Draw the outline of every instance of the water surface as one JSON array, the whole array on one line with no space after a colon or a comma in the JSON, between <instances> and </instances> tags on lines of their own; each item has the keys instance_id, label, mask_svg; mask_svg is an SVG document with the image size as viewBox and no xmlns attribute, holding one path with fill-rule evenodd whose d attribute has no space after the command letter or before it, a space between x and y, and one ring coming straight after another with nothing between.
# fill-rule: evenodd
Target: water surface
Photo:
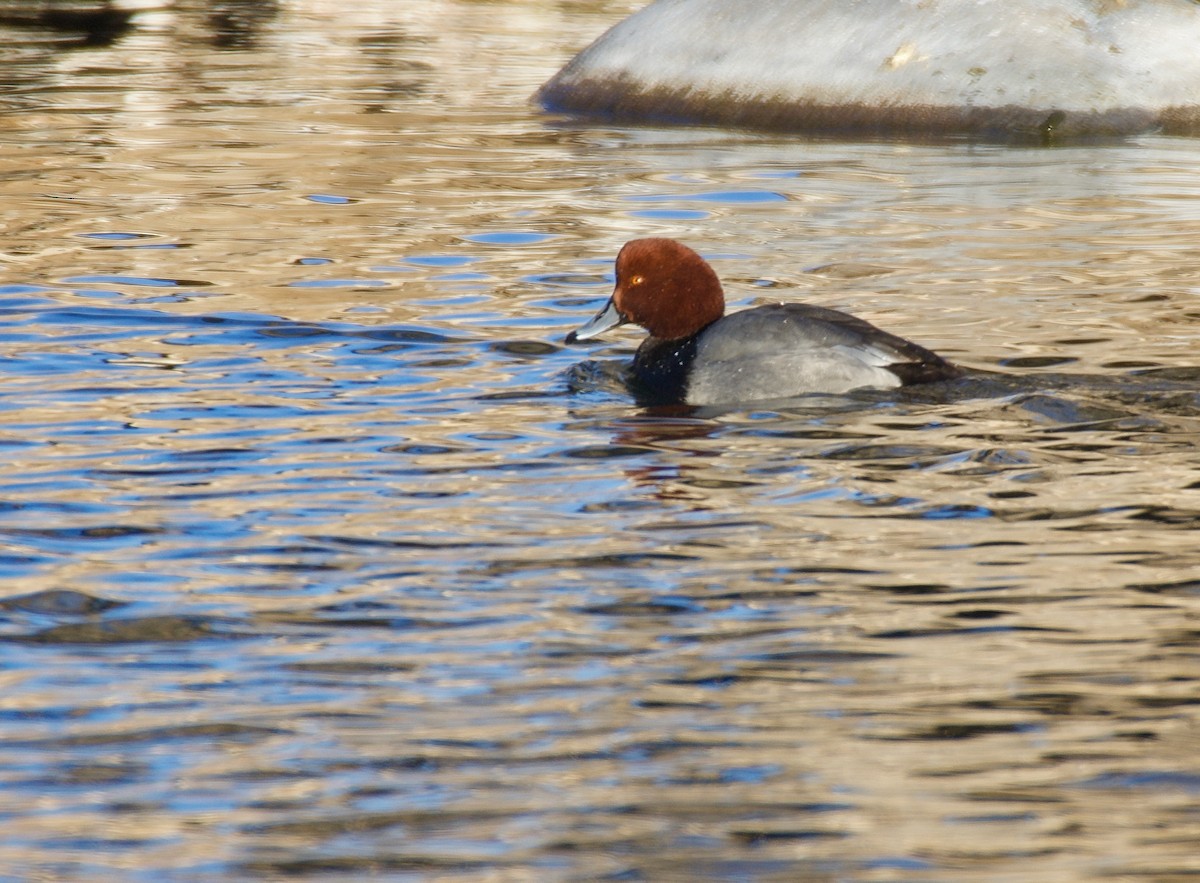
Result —
<instances>
[{"instance_id":1,"label":"water surface","mask_svg":"<svg viewBox=\"0 0 1200 883\"><path fill-rule=\"evenodd\" d=\"M311 0L235 21L189 5L141 20L106 43L34 30L4 30L0 155L0 446L8 464L0 495L0 871L14 879L781 880L1185 880L1200 874L1200 458L1200 143L1163 137L1045 150L965 144L844 143L715 130L610 128L540 115L527 98L568 56L637 4L445 0L346 7ZM967 365L971 378L932 388L699 411L639 408L619 381L638 332L571 349L561 341L608 297L616 249L637 235L679 236L712 259L735 307L778 298L848 309Z\"/></svg>"}]
</instances>

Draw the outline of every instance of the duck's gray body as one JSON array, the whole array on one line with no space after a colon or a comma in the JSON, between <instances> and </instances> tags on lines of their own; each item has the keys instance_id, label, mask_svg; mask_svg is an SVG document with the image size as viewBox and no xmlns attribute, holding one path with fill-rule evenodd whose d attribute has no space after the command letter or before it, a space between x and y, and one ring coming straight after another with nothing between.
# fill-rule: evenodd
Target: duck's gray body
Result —
<instances>
[{"instance_id":1,"label":"duck's gray body","mask_svg":"<svg viewBox=\"0 0 1200 883\"><path fill-rule=\"evenodd\" d=\"M663 342L650 337L639 350L633 370L645 386L655 384L663 374L661 361L685 351L677 396L690 405L707 405L789 397L811 393L842 393L861 388L891 389L909 383L958 377L959 370L931 351L848 314L819 307L795 303L766 305L726 315L694 336L694 350L680 342Z\"/></svg>"}]
</instances>

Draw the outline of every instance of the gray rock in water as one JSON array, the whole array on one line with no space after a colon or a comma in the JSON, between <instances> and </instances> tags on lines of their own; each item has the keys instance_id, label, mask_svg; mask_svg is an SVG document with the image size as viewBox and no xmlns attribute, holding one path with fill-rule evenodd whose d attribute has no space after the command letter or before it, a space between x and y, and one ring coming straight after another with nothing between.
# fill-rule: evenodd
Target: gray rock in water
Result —
<instances>
[{"instance_id":1,"label":"gray rock in water","mask_svg":"<svg viewBox=\"0 0 1200 883\"><path fill-rule=\"evenodd\" d=\"M1194 0L837 0L658 0L613 27L541 87L535 98L548 110L610 117L619 121L697 123L819 133L942 135L1052 140L1082 137L1116 137L1160 129L1171 134L1200 135L1200 4Z\"/></svg>"}]
</instances>

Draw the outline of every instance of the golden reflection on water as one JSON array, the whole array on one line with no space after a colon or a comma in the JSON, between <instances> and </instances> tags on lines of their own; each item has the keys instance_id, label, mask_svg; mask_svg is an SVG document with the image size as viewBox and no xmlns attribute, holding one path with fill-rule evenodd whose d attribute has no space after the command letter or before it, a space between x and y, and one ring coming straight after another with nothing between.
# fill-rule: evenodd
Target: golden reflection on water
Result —
<instances>
[{"instance_id":1,"label":"golden reflection on water","mask_svg":"<svg viewBox=\"0 0 1200 883\"><path fill-rule=\"evenodd\" d=\"M527 98L558 65L636 2L439 2L287 5L232 39L192 5L150 18L109 44L69 48L7 30L11 81L0 102L4 456L0 545L0 869L28 879L284 876L510 879L1180 879L1197 872L1197 461L1200 145L1180 138L1026 151L968 144L838 143L715 130L621 129L541 117ZM604 365L629 355L635 332L584 350L560 342L609 293L611 261L623 240L646 234L679 236L711 256L735 305L792 298L848 309L943 352L980 374L952 389L687 414L639 410Z\"/></svg>"}]
</instances>

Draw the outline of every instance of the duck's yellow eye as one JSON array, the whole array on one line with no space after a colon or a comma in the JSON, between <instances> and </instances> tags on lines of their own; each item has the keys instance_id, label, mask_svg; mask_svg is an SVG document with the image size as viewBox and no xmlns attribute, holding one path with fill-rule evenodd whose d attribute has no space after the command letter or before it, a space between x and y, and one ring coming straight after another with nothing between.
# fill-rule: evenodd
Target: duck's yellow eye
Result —
<instances>
[{"instance_id":1,"label":"duck's yellow eye","mask_svg":"<svg viewBox=\"0 0 1200 883\"><path fill-rule=\"evenodd\" d=\"M641 285L645 281L644 276L640 275L634 275L630 280L630 284L634 286Z\"/></svg>"}]
</instances>

